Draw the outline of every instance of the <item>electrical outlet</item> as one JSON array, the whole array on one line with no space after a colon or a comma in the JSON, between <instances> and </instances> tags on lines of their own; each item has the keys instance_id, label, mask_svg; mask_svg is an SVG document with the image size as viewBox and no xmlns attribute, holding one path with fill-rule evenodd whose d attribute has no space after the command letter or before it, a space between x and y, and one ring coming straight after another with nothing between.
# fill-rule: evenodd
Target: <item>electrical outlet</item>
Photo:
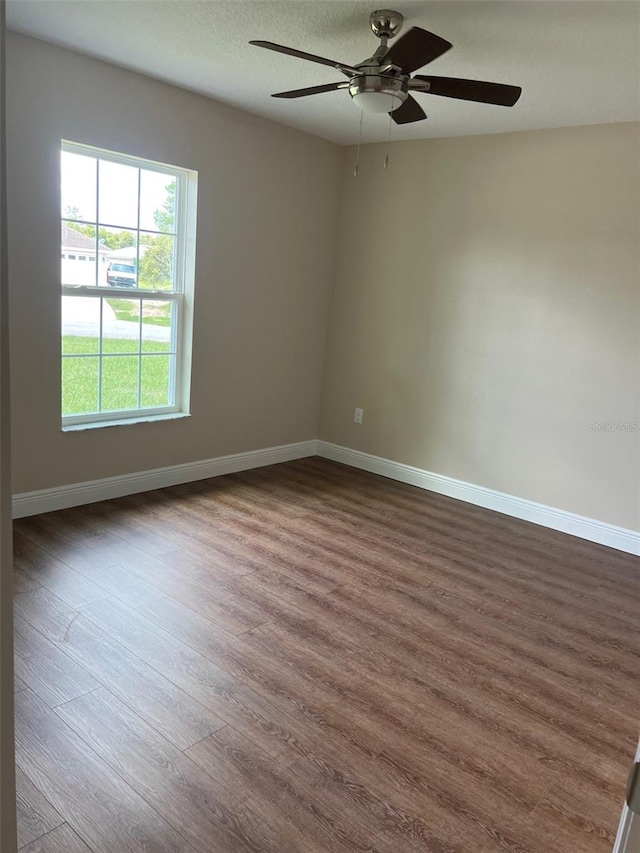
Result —
<instances>
[{"instance_id":1,"label":"electrical outlet","mask_svg":"<svg viewBox=\"0 0 640 853\"><path fill-rule=\"evenodd\" d=\"M354 417L354 422L358 424L362 424L363 418L363 409L361 408L355 408Z\"/></svg>"}]
</instances>

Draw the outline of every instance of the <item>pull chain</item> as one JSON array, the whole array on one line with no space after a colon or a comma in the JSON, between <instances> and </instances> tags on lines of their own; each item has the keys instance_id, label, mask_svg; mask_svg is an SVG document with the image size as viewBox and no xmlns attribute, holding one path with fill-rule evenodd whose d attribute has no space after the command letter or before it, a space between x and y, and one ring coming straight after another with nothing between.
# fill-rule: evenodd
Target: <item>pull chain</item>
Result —
<instances>
[{"instance_id":1,"label":"pull chain","mask_svg":"<svg viewBox=\"0 0 640 853\"><path fill-rule=\"evenodd\" d=\"M384 164L385 170L389 164L389 155L390 139L392 123L392 117L390 112L389 115L389 119L388 134L386 148Z\"/></svg>"},{"instance_id":2,"label":"pull chain","mask_svg":"<svg viewBox=\"0 0 640 853\"><path fill-rule=\"evenodd\" d=\"M363 119L364 111L361 110L360 122L359 127L359 133L357 149L355 166L354 167L354 177L357 177L359 165L360 153L362 135L362 131Z\"/></svg>"}]
</instances>

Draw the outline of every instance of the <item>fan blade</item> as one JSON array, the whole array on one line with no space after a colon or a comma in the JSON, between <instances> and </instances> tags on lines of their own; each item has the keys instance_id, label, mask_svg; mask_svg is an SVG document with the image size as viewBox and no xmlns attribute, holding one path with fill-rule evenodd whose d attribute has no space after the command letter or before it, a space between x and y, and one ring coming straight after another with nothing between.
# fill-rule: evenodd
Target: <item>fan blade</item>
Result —
<instances>
[{"instance_id":1,"label":"fan blade","mask_svg":"<svg viewBox=\"0 0 640 853\"><path fill-rule=\"evenodd\" d=\"M394 42L382 59L382 66L393 65L401 69L403 73L409 74L436 59L451 48L452 44L438 36L418 27L413 27L404 35Z\"/></svg>"},{"instance_id":2,"label":"fan blade","mask_svg":"<svg viewBox=\"0 0 640 853\"><path fill-rule=\"evenodd\" d=\"M520 87L502 84L465 79L416 75L410 82L409 87L415 91L421 91L440 96L505 106L513 106L518 100L522 91ZM414 86L414 81L420 85ZM422 88L422 84L429 85Z\"/></svg>"},{"instance_id":3,"label":"fan blade","mask_svg":"<svg viewBox=\"0 0 640 853\"><path fill-rule=\"evenodd\" d=\"M389 114L395 123L400 124L410 123L420 121L428 117L420 105L413 97L409 95L402 105Z\"/></svg>"},{"instance_id":4,"label":"fan blade","mask_svg":"<svg viewBox=\"0 0 640 853\"><path fill-rule=\"evenodd\" d=\"M268 41L254 40L249 42L250 44L281 53L338 69L348 76L352 76L361 73L359 70L351 66L343 64L334 60L327 59L313 54L303 52L295 49L280 45Z\"/></svg>"},{"instance_id":5,"label":"fan blade","mask_svg":"<svg viewBox=\"0 0 640 853\"><path fill-rule=\"evenodd\" d=\"M307 96L336 90L349 87L349 81L341 82L317 86L302 89L294 90L273 94L272 97L277 98L298 98Z\"/></svg>"}]
</instances>

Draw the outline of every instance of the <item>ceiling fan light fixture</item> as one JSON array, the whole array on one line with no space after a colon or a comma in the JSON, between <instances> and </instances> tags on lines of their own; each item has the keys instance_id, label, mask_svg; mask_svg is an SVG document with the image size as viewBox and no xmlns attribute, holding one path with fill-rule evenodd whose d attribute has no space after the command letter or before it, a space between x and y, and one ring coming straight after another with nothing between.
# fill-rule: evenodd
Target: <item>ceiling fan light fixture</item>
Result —
<instances>
[{"instance_id":1,"label":"ceiling fan light fixture","mask_svg":"<svg viewBox=\"0 0 640 853\"><path fill-rule=\"evenodd\" d=\"M406 80L401 77L372 73L366 73L350 80L349 91L353 101L356 106L366 112L376 114L389 113L399 108L408 96L408 85Z\"/></svg>"},{"instance_id":2,"label":"ceiling fan light fixture","mask_svg":"<svg viewBox=\"0 0 640 853\"><path fill-rule=\"evenodd\" d=\"M401 106L403 99L400 95L383 92L373 92L369 91L352 94L352 99L354 104L365 112L378 114L385 113L389 113Z\"/></svg>"}]
</instances>

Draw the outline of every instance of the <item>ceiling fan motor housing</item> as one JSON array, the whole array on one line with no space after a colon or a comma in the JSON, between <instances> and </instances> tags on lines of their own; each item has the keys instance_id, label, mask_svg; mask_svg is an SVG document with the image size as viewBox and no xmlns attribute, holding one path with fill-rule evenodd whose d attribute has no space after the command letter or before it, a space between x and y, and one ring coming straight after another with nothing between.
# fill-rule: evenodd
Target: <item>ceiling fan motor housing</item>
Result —
<instances>
[{"instance_id":1,"label":"ceiling fan motor housing","mask_svg":"<svg viewBox=\"0 0 640 853\"><path fill-rule=\"evenodd\" d=\"M400 32L404 19L402 13L384 9L375 11L370 16L370 25L373 32L382 42L372 57L357 65L360 73L349 80L349 91L353 101L359 108L372 113L391 113L402 105L408 96L409 76L400 73L380 70L387 51L387 42Z\"/></svg>"}]
</instances>

